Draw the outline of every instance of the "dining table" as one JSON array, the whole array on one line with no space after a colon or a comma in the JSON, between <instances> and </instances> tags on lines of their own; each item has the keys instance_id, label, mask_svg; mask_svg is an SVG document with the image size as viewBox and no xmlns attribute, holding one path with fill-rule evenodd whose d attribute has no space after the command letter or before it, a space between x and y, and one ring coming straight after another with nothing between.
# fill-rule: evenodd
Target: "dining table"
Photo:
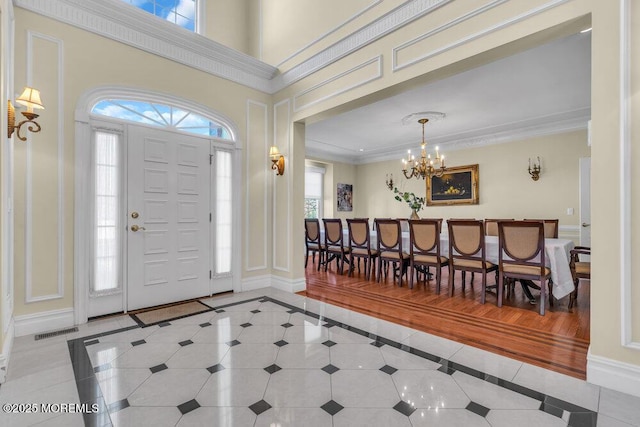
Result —
<instances>
[{"instance_id":1,"label":"dining table","mask_svg":"<svg viewBox=\"0 0 640 427\"><path fill-rule=\"evenodd\" d=\"M568 295L575 290L575 287L569 266L570 256L570 252L575 246L574 242L568 239L552 238L545 238L545 263L551 272L551 279L553 283L553 295L556 299L560 299ZM499 260L499 245L497 236L485 236L485 256L487 261L498 264ZM444 232L440 234L440 242L441 256L449 257L449 234ZM402 250L408 253L410 249L410 233L406 231L402 231ZM371 229L370 233L371 249L377 249L377 232ZM348 230L344 228L343 233L343 238L344 246L347 247L349 239ZM321 230L321 241L324 241L324 230Z\"/></svg>"}]
</instances>

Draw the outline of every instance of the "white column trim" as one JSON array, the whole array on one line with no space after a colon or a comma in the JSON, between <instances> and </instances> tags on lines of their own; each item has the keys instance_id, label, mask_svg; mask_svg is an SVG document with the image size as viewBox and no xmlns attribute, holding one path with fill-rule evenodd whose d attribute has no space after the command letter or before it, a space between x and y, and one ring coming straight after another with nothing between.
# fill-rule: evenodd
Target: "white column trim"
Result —
<instances>
[{"instance_id":1,"label":"white column trim","mask_svg":"<svg viewBox=\"0 0 640 427\"><path fill-rule=\"evenodd\" d=\"M620 0L619 4L620 12L620 32L619 36L620 58L620 85L619 89L620 111L619 131L620 135L619 145L620 167L619 183L620 187L620 239L621 245L620 249L621 297L621 341L623 346L635 350L640 350L640 341L633 341L632 270L633 248L631 242L631 238L633 226L632 221L632 209L631 152L632 148L631 133L631 97L630 86L631 64L631 15L630 11L631 5L630 0Z\"/></svg>"},{"instance_id":2,"label":"white column trim","mask_svg":"<svg viewBox=\"0 0 640 427\"><path fill-rule=\"evenodd\" d=\"M38 38L48 41L57 45L58 53L58 89L58 112L57 123L58 131L57 135L58 177L57 211L58 219L57 235L58 239L58 254L57 265L58 269L57 286L57 293L53 294L34 297L32 293L32 246L33 214L32 199L33 195L32 182L33 171L32 166L32 154L33 146L28 138L26 148L26 193L25 226L25 302L30 303L63 298L64 294L64 175L64 104L63 97L64 91L63 80L64 70L63 41L47 35L28 30L27 35L27 84L31 87L33 78L33 39Z\"/></svg>"}]
</instances>

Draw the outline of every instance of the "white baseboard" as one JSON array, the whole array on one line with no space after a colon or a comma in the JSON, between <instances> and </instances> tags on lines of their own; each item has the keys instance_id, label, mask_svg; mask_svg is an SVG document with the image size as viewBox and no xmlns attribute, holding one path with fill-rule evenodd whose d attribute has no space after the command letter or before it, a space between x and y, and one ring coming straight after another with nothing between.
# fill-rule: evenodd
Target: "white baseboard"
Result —
<instances>
[{"instance_id":1,"label":"white baseboard","mask_svg":"<svg viewBox=\"0 0 640 427\"><path fill-rule=\"evenodd\" d=\"M589 350L587 357L587 381L596 385L639 397L640 397L640 366L626 363L600 356L593 355Z\"/></svg>"},{"instance_id":2,"label":"white baseboard","mask_svg":"<svg viewBox=\"0 0 640 427\"><path fill-rule=\"evenodd\" d=\"M305 290L306 288L306 278L296 279L289 279L277 276L271 275L271 287L287 292L293 293Z\"/></svg>"},{"instance_id":3,"label":"white baseboard","mask_svg":"<svg viewBox=\"0 0 640 427\"><path fill-rule=\"evenodd\" d=\"M47 332L69 327L74 325L74 308L67 308L65 309L55 310L27 315L15 316L15 336L18 337L33 334Z\"/></svg>"},{"instance_id":4,"label":"white baseboard","mask_svg":"<svg viewBox=\"0 0 640 427\"><path fill-rule=\"evenodd\" d=\"M241 284L242 291L249 291L269 287L271 286L271 275L261 275L247 278L243 278Z\"/></svg>"},{"instance_id":5,"label":"white baseboard","mask_svg":"<svg viewBox=\"0 0 640 427\"><path fill-rule=\"evenodd\" d=\"M15 319L11 318L9 326L5 332L4 342L2 344L2 352L0 355L0 384L4 383L6 379L7 369L9 362L11 352L14 338L14 320Z\"/></svg>"},{"instance_id":6,"label":"white baseboard","mask_svg":"<svg viewBox=\"0 0 640 427\"><path fill-rule=\"evenodd\" d=\"M303 278L299 279L289 279L274 275L262 275L243 279L242 280L242 291L249 291L268 287L272 287L280 290L292 293L302 291L306 289L306 279Z\"/></svg>"}]
</instances>

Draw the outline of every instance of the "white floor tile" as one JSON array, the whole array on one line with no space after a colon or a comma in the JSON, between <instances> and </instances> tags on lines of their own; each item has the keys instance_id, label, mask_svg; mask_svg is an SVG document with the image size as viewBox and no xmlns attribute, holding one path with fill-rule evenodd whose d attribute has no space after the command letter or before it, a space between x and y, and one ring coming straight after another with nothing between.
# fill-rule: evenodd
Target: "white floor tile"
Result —
<instances>
[{"instance_id":1,"label":"white floor tile","mask_svg":"<svg viewBox=\"0 0 640 427\"><path fill-rule=\"evenodd\" d=\"M461 372L455 372L452 376L461 388L469 397L471 401L491 409L537 409L542 405L540 401L522 395L503 388L491 383L472 377Z\"/></svg>"},{"instance_id":2,"label":"white floor tile","mask_svg":"<svg viewBox=\"0 0 640 427\"><path fill-rule=\"evenodd\" d=\"M430 426L453 426L476 427L491 427L486 419L465 409L439 409L423 409L417 410L409 417L413 427Z\"/></svg>"},{"instance_id":3,"label":"white floor tile","mask_svg":"<svg viewBox=\"0 0 640 427\"><path fill-rule=\"evenodd\" d=\"M393 409L359 408L345 408L333 416L333 427L370 427L379 426L412 427L408 417Z\"/></svg>"},{"instance_id":4,"label":"white floor tile","mask_svg":"<svg viewBox=\"0 0 640 427\"><path fill-rule=\"evenodd\" d=\"M296 427L300 426L311 427L332 427L332 417L328 413L321 409L317 408L273 408L257 416L255 427Z\"/></svg>"},{"instance_id":5,"label":"white floor tile","mask_svg":"<svg viewBox=\"0 0 640 427\"><path fill-rule=\"evenodd\" d=\"M197 394L208 379L211 374L205 369L166 369L152 375L127 398L131 406L172 406L176 407L193 399Z\"/></svg>"},{"instance_id":6,"label":"white floor tile","mask_svg":"<svg viewBox=\"0 0 640 427\"><path fill-rule=\"evenodd\" d=\"M146 426L147 425L157 427L173 427L180 419L182 415L176 407L160 407L156 406L152 407L128 407L110 415L114 427Z\"/></svg>"},{"instance_id":7,"label":"white floor tile","mask_svg":"<svg viewBox=\"0 0 640 427\"><path fill-rule=\"evenodd\" d=\"M615 391L602 387L600 395L600 402L599 411L603 414L620 421L636 426L640 426L640 398Z\"/></svg>"},{"instance_id":8,"label":"white floor tile","mask_svg":"<svg viewBox=\"0 0 640 427\"><path fill-rule=\"evenodd\" d=\"M345 407L374 408L391 408L400 401L400 396L390 375L377 370L342 370L331 375L331 380L333 396L333 400Z\"/></svg>"},{"instance_id":9,"label":"white floor tile","mask_svg":"<svg viewBox=\"0 0 640 427\"><path fill-rule=\"evenodd\" d=\"M110 369L96 373L96 377L101 389L103 397L107 405L125 399L152 375L150 369L142 369Z\"/></svg>"},{"instance_id":10,"label":"white floor tile","mask_svg":"<svg viewBox=\"0 0 640 427\"><path fill-rule=\"evenodd\" d=\"M247 408L231 408L201 407L182 416L176 427L192 427L231 426L253 426L256 419L256 415L252 411Z\"/></svg>"},{"instance_id":11,"label":"white floor tile","mask_svg":"<svg viewBox=\"0 0 640 427\"><path fill-rule=\"evenodd\" d=\"M275 364L282 368L289 369L320 369L330 363L330 351L328 347L322 344L289 344L280 348Z\"/></svg>"},{"instance_id":12,"label":"white floor tile","mask_svg":"<svg viewBox=\"0 0 640 427\"><path fill-rule=\"evenodd\" d=\"M400 395L401 399L416 408L446 408L453 409L458 408L462 409L467 407L470 402L469 398L451 376L438 371L424 371L420 372L400 370L392 375L392 378Z\"/></svg>"},{"instance_id":13,"label":"white floor tile","mask_svg":"<svg viewBox=\"0 0 640 427\"><path fill-rule=\"evenodd\" d=\"M331 386L330 375L320 370L305 370L301 369L297 370L281 370L272 374L265 393L264 400L273 407L319 408L322 405L331 400Z\"/></svg>"},{"instance_id":14,"label":"white floor tile","mask_svg":"<svg viewBox=\"0 0 640 427\"><path fill-rule=\"evenodd\" d=\"M221 362L222 365L228 368L257 368L261 369L269 366L275 362L278 351L278 347L272 344L242 344L231 347Z\"/></svg>"},{"instance_id":15,"label":"white floor tile","mask_svg":"<svg viewBox=\"0 0 640 427\"><path fill-rule=\"evenodd\" d=\"M379 348L370 344L337 344L330 348L331 363L336 366L342 369L371 369L375 370L381 368L386 364Z\"/></svg>"},{"instance_id":16,"label":"white floor tile","mask_svg":"<svg viewBox=\"0 0 640 427\"><path fill-rule=\"evenodd\" d=\"M463 344L458 343L447 339L420 332L416 332L401 342L403 344L443 358L448 359L463 347Z\"/></svg>"},{"instance_id":17,"label":"white floor tile","mask_svg":"<svg viewBox=\"0 0 640 427\"><path fill-rule=\"evenodd\" d=\"M568 424L560 418L551 415L539 410L491 410L488 414L486 418L492 427L510 427L514 426L525 427L562 427Z\"/></svg>"},{"instance_id":18,"label":"white floor tile","mask_svg":"<svg viewBox=\"0 0 640 427\"><path fill-rule=\"evenodd\" d=\"M201 406L230 407L247 407L259 401L263 398L270 376L267 372L262 369L223 369L212 374L197 395L196 399Z\"/></svg>"},{"instance_id":19,"label":"white floor tile","mask_svg":"<svg viewBox=\"0 0 640 427\"><path fill-rule=\"evenodd\" d=\"M516 376L523 363L515 360L466 345L465 345L450 358L450 360L463 365L500 378L510 381Z\"/></svg>"}]
</instances>

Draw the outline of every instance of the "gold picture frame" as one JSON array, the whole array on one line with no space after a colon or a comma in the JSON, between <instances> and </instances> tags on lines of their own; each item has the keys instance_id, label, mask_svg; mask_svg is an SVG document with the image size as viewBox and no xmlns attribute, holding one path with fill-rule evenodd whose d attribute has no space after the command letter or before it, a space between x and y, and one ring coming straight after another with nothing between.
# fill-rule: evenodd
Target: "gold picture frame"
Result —
<instances>
[{"instance_id":1,"label":"gold picture frame","mask_svg":"<svg viewBox=\"0 0 640 427\"><path fill-rule=\"evenodd\" d=\"M426 179L426 192L427 198L426 202L427 206L454 205L460 205L479 204L479 164L462 166L447 168L445 173L440 177L431 177Z\"/></svg>"}]
</instances>

